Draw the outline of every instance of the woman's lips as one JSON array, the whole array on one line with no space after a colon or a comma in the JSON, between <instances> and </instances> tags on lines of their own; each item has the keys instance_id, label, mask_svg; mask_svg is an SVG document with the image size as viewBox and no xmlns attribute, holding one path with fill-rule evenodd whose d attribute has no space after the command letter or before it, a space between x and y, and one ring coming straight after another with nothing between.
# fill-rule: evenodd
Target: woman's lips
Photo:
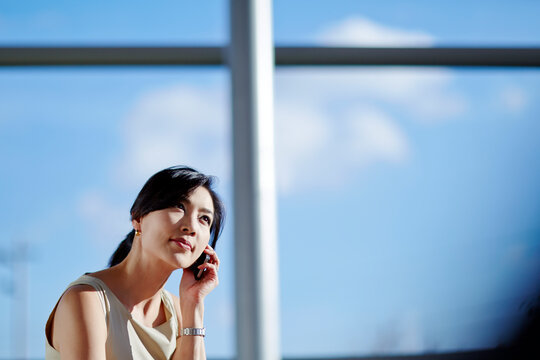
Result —
<instances>
[{"instance_id":1,"label":"woman's lips","mask_svg":"<svg viewBox=\"0 0 540 360\"><path fill-rule=\"evenodd\" d=\"M180 247L186 250L191 251L192 249L191 243L187 240L180 238L176 238L178 239L171 239L171 241L172 241L178 245Z\"/></svg>"}]
</instances>

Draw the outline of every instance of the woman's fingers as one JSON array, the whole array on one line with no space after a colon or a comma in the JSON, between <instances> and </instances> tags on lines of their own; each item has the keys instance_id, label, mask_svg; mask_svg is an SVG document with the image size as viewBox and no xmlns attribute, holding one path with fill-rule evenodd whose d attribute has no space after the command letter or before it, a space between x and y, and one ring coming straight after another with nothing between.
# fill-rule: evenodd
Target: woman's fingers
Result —
<instances>
[{"instance_id":1,"label":"woman's fingers","mask_svg":"<svg viewBox=\"0 0 540 360\"><path fill-rule=\"evenodd\" d=\"M206 268L207 270L212 269L216 271L216 274L219 268L219 264L209 261L207 262L202 264L198 266L199 269L204 268L202 269Z\"/></svg>"},{"instance_id":2,"label":"woman's fingers","mask_svg":"<svg viewBox=\"0 0 540 360\"><path fill-rule=\"evenodd\" d=\"M199 269L206 269L207 271L209 270L213 270L217 272L217 270L218 268L216 264L213 264L209 262L205 263L204 263L198 266Z\"/></svg>"},{"instance_id":3,"label":"woman's fingers","mask_svg":"<svg viewBox=\"0 0 540 360\"><path fill-rule=\"evenodd\" d=\"M213 264L208 262L206 263L202 264L197 268L201 269L205 269L205 274L202 279L204 281L205 279L210 281L215 282L216 287L219 281L218 278L218 268L216 264Z\"/></svg>"},{"instance_id":4,"label":"woman's fingers","mask_svg":"<svg viewBox=\"0 0 540 360\"><path fill-rule=\"evenodd\" d=\"M216 265L216 268L219 269L220 261L218 256L214 249L209 245L207 245L207 246L204 251L204 252L210 256L210 258L209 263L212 264Z\"/></svg>"}]
</instances>

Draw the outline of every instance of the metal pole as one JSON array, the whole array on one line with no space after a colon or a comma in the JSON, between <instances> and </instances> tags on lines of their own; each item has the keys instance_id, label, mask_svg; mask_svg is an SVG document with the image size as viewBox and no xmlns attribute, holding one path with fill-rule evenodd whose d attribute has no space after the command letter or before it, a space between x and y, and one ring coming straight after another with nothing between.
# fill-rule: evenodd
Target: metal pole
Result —
<instances>
[{"instance_id":1,"label":"metal pole","mask_svg":"<svg viewBox=\"0 0 540 360\"><path fill-rule=\"evenodd\" d=\"M104 46L87 47L75 46L52 47L0 47L0 66L116 66L139 65L223 65L223 47L218 47L120 47Z\"/></svg>"},{"instance_id":2,"label":"metal pole","mask_svg":"<svg viewBox=\"0 0 540 360\"><path fill-rule=\"evenodd\" d=\"M234 190L234 207L236 286L237 360L276 360L280 358L279 332L277 230L274 161L273 98L273 82L274 52L272 35L271 0L234 0L230 2L231 39L229 53L232 83Z\"/></svg>"},{"instance_id":3,"label":"metal pole","mask_svg":"<svg viewBox=\"0 0 540 360\"><path fill-rule=\"evenodd\" d=\"M540 67L540 48L501 47L497 48L477 47L389 48L338 47L276 46L275 51L275 66L351 66L364 65L387 66L433 66L496 67ZM107 47L103 46L93 47L0 47L0 67L19 66L219 66L225 64L224 52L229 49L225 47L180 47Z\"/></svg>"},{"instance_id":4,"label":"metal pole","mask_svg":"<svg viewBox=\"0 0 540 360\"><path fill-rule=\"evenodd\" d=\"M348 66L368 65L383 66L455 66L478 67L538 67L540 63L540 48L488 48L484 47L472 48L376 48L350 47L276 47L275 53L276 61L276 66Z\"/></svg>"}]
</instances>

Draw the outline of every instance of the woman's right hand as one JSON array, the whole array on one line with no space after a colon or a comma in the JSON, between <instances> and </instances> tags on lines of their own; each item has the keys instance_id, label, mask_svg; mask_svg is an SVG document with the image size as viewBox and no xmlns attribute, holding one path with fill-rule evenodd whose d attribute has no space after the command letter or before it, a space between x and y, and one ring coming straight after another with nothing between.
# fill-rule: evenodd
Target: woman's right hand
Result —
<instances>
[{"instance_id":1,"label":"woman's right hand","mask_svg":"<svg viewBox=\"0 0 540 360\"><path fill-rule=\"evenodd\" d=\"M206 269L200 279L196 280L192 271L188 268L184 269L180 284L179 294L181 306L184 304L188 305L189 304L195 305L203 302L205 297L219 284L218 272L220 263L219 258L213 248L209 245L207 245L204 251L209 257L209 261L202 264L197 269Z\"/></svg>"}]
</instances>

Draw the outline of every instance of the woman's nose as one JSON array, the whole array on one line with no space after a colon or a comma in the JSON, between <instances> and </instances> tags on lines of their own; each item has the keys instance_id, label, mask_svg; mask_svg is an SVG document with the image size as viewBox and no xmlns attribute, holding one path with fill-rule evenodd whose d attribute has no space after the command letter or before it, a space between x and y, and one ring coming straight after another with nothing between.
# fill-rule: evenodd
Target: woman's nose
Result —
<instances>
[{"instance_id":1,"label":"woman's nose","mask_svg":"<svg viewBox=\"0 0 540 360\"><path fill-rule=\"evenodd\" d=\"M181 226L181 230L182 232L186 232L190 234L194 234L195 232L195 225L194 227L195 220L193 217L186 214L187 215L182 218Z\"/></svg>"}]
</instances>

